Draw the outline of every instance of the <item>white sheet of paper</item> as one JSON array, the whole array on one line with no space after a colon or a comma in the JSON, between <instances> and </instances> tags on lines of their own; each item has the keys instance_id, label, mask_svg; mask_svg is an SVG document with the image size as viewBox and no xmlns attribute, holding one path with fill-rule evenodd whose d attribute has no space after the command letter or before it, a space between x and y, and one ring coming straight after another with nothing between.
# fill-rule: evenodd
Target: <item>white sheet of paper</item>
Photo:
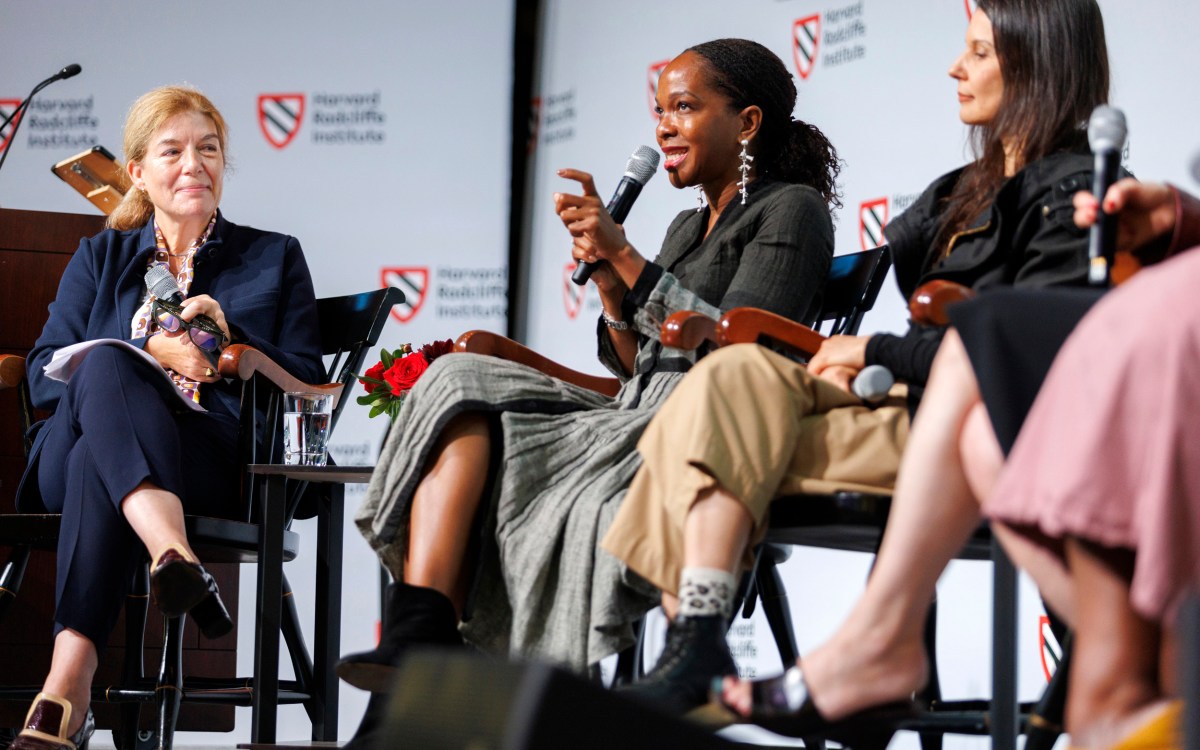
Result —
<instances>
[{"instance_id":1,"label":"white sheet of paper","mask_svg":"<svg viewBox=\"0 0 1200 750\"><path fill-rule=\"evenodd\" d=\"M47 377L63 382L67 382L89 352L95 347L105 345L120 347L141 357L156 369L187 406L202 413L206 410L179 390L168 374L154 358L144 350L119 339L106 338L80 342L57 350L43 369Z\"/></svg>"}]
</instances>

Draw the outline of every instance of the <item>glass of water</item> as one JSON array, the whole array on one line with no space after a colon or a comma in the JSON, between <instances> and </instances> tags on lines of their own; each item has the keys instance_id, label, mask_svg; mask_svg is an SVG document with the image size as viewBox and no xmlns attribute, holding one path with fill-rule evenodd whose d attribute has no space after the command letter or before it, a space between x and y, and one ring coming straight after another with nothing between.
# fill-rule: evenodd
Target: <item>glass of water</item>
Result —
<instances>
[{"instance_id":1,"label":"glass of water","mask_svg":"<svg viewBox=\"0 0 1200 750\"><path fill-rule=\"evenodd\" d=\"M284 448L284 464L291 465L324 466L327 460L327 444L332 406L332 395L308 392L289 392L284 394L285 411L283 416Z\"/></svg>"}]
</instances>

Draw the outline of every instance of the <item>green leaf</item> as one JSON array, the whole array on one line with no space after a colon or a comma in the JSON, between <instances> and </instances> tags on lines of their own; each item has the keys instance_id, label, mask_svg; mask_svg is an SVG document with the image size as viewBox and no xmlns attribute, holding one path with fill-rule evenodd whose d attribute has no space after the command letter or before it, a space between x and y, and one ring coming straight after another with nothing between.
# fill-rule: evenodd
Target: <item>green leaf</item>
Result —
<instances>
[{"instance_id":1,"label":"green leaf","mask_svg":"<svg viewBox=\"0 0 1200 750\"><path fill-rule=\"evenodd\" d=\"M384 404L377 404L371 408L368 417L373 418L384 412L388 407Z\"/></svg>"},{"instance_id":2,"label":"green leaf","mask_svg":"<svg viewBox=\"0 0 1200 750\"><path fill-rule=\"evenodd\" d=\"M390 368L395 358L392 354L385 349L381 349L381 362L383 365L385 370Z\"/></svg>"}]
</instances>

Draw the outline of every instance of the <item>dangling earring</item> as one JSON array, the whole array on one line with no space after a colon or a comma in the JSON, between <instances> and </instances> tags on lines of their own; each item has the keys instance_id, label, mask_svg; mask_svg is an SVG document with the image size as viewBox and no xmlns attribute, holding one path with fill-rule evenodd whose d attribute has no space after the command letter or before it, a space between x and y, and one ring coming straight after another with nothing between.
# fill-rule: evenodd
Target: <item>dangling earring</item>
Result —
<instances>
[{"instance_id":1,"label":"dangling earring","mask_svg":"<svg viewBox=\"0 0 1200 750\"><path fill-rule=\"evenodd\" d=\"M704 197L703 186L696 186L697 194L698 206L696 210L697 214L703 212L705 207L705 201Z\"/></svg>"},{"instance_id":2,"label":"dangling earring","mask_svg":"<svg viewBox=\"0 0 1200 750\"><path fill-rule=\"evenodd\" d=\"M739 170L742 176L738 184L741 196L741 204L746 206L748 193L747 188L749 181L748 177L754 157L749 155L747 148L748 146L748 140L741 140L742 149L739 155L740 163Z\"/></svg>"}]
</instances>

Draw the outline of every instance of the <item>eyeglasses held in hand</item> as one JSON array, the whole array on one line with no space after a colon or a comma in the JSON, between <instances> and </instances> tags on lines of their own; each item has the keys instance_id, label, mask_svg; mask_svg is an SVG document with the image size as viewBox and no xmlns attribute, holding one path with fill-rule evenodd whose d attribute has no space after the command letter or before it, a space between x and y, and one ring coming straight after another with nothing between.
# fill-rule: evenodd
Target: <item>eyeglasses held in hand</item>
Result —
<instances>
[{"instance_id":1,"label":"eyeglasses held in hand","mask_svg":"<svg viewBox=\"0 0 1200 750\"><path fill-rule=\"evenodd\" d=\"M186 331L192 343L199 348L214 369L218 369L218 358L222 347L226 342L226 337L219 327L210 319L204 316L199 316L191 321L187 321L182 318L183 307L175 303L155 298L153 304L152 313L159 327L168 332Z\"/></svg>"}]
</instances>

